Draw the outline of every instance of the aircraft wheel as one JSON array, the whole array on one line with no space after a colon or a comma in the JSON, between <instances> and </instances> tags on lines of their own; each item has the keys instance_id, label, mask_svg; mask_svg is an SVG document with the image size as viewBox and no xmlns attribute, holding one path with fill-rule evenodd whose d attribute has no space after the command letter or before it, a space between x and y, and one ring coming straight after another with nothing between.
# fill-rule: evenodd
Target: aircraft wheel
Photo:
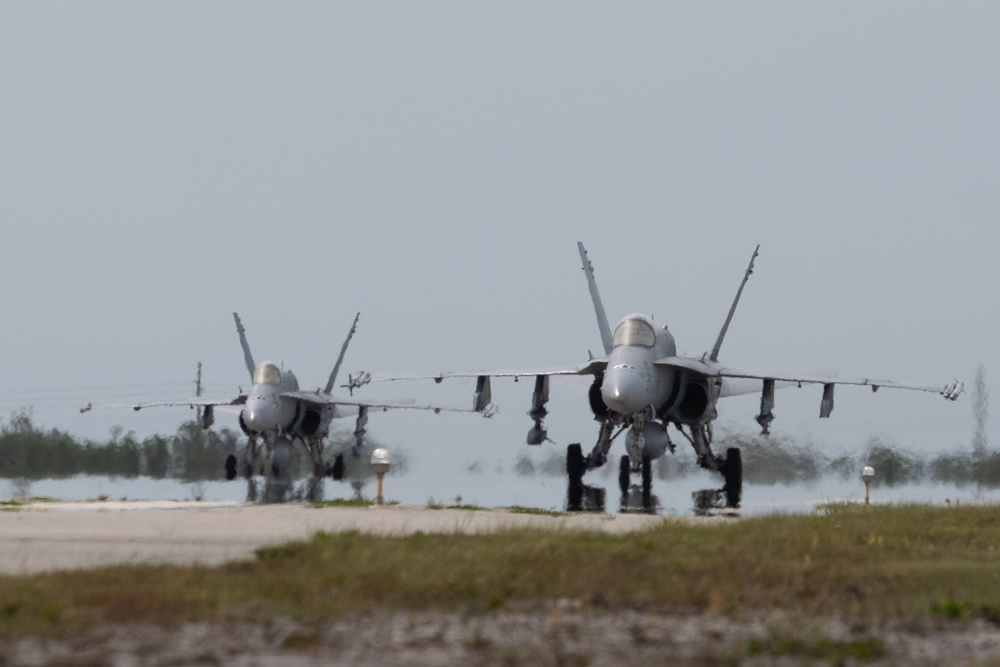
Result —
<instances>
[{"instance_id":1,"label":"aircraft wheel","mask_svg":"<svg viewBox=\"0 0 1000 667\"><path fill-rule=\"evenodd\" d=\"M647 511L652 509L652 502L651 485L652 481L651 458L647 454L642 457L642 508Z\"/></svg>"},{"instance_id":2,"label":"aircraft wheel","mask_svg":"<svg viewBox=\"0 0 1000 667\"><path fill-rule=\"evenodd\" d=\"M235 455L231 454L226 457L224 466L225 470L225 474L227 481L232 481L237 475L237 459Z\"/></svg>"},{"instance_id":3,"label":"aircraft wheel","mask_svg":"<svg viewBox=\"0 0 1000 667\"><path fill-rule=\"evenodd\" d=\"M334 480L339 481L343 480L344 474L344 458L342 453L338 453L330 469L330 475Z\"/></svg>"},{"instance_id":4,"label":"aircraft wheel","mask_svg":"<svg viewBox=\"0 0 1000 667\"><path fill-rule=\"evenodd\" d=\"M623 500L627 500L630 483L631 467L629 456L623 456L620 458L619 473L619 484Z\"/></svg>"},{"instance_id":5,"label":"aircraft wheel","mask_svg":"<svg viewBox=\"0 0 1000 667\"><path fill-rule=\"evenodd\" d=\"M742 467L741 450L738 448L728 448L726 459L721 471L725 481L724 491L726 496L726 506L729 508L737 508L740 506L742 493Z\"/></svg>"},{"instance_id":6,"label":"aircraft wheel","mask_svg":"<svg viewBox=\"0 0 1000 667\"><path fill-rule=\"evenodd\" d=\"M568 479L568 496L567 509L570 511L582 511L583 488L582 479L584 472L585 465L581 445L578 443L568 445L567 450L566 467Z\"/></svg>"}]
</instances>

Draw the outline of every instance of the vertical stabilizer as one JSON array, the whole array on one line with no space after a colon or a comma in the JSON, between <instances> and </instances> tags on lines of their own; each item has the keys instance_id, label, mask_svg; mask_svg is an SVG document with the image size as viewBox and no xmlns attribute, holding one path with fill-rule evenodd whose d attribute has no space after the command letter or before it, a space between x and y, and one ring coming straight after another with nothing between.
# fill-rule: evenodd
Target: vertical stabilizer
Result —
<instances>
[{"instance_id":1,"label":"vertical stabilizer","mask_svg":"<svg viewBox=\"0 0 1000 667\"><path fill-rule=\"evenodd\" d=\"M587 277L588 285L603 343L605 354L610 354L612 347L612 336L606 314L597 287L592 265L589 260L585 249L582 242L578 242L578 248L583 266L583 269Z\"/></svg>"},{"instance_id":2,"label":"vertical stabilizer","mask_svg":"<svg viewBox=\"0 0 1000 667\"><path fill-rule=\"evenodd\" d=\"M356 327L360 316L360 311L356 316L347 336L342 346L340 353L323 392L328 395L330 394L334 385L338 373L344 358L350 341L356 331Z\"/></svg>"},{"instance_id":3,"label":"vertical stabilizer","mask_svg":"<svg viewBox=\"0 0 1000 667\"><path fill-rule=\"evenodd\" d=\"M711 361L717 361L721 346L736 309L744 288L753 270L755 259L757 258L760 245L758 244L756 247L730 310L716 342L712 350L710 357Z\"/></svg>"},{"instance_id":4,"label":"vertical stabilizer","mask_svg":"<svg viewBox=\"0 0 1000 667\"><path fill-rule=\"evenodd\" d=\"M238 314L234 312L233 313L236 325L244 355L246 365L252 381L255 369L255 366L245 334L245 330L243 327Z\"/></svg>"}]
</instances>

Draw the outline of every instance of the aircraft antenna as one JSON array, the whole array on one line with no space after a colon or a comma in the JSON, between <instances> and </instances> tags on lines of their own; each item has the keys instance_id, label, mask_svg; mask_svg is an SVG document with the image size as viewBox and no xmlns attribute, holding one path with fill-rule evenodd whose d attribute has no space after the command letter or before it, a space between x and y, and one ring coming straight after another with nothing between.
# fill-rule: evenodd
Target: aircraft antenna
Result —
<instances>
[{"instance_id":1,"label":"aircraft antenna","mask_svg":"<svg viewBox=\"0 0 1000 667\"><path fill-rule=\"evenodd\" d=\"M200 398L202 395L202 386L201 382L202 368L202 363L198 361L197 366L196 382L195 380L196 391L195 396ZM202 409L200 405L196 407L197 420L200 424L202 416Z\"/></svg>"},{"instance_id":2,"label":"aircraft antenna","mask_svg":"<svg viewBox=\"0 0 1000 667\"><path fill-rule=\"evenodd\" d=\"M249 346L245 336L245 330L243 327L238 314L235 312L233 313L242 348L244 353L245 362L252 381L255 368L255 366Z\"/></svg>"},{"instance_id":3,"label":"aircraft antenna","mask_svg":"<svg viewBox=\"0 0 1000 667\"><path fill-rule=\"evenodd\" d=\"M603 343L605 354L610 354L613 346L612 341L612 336L605 310L600 297L597 286L592 265L589 260L585 249L582 242L578 242L578 248L583 265L583 269L587 277L588 285Z\"/></svg>"},{"instance_id":4,"label":"aircraft antenna","mask_svg":"<svg viewBox=\"0 0 1000 667\"><path fill-rule=\"evenodd\" d=\"M343 344L338 358L325 387L322 393L329 395L331 392L336 380L336 378L346 353L349 343L356 331L356 327L360 316L360 311L356 316L347 336Z\"/></svg>"},{"instance_id":5,"label":"aircraft antenna","mask_svg":"<svg viewBox=\"0 0 1000 667\"><path fill-rule=\"evenodd\" d=\"M732 305L729 311L728 315L710 355L710 361L717 361L721 346L736 309L744 288L749 278L753 271L755 259L757 258L760 246L759 243L756 247Z\"/></svg>"}]
</instances>

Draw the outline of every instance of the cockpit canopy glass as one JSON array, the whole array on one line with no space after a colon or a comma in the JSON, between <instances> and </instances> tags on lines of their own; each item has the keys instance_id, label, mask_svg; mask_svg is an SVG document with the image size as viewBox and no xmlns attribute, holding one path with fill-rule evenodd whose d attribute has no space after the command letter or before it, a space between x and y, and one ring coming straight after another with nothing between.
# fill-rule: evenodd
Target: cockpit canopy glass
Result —
<instances>
[{"instance_id":1,"label":"cockpit canopy glass","mask_svg":"<svg viewBox=\"0 0 1000 667\"><path fill-rule=\"evenodd\" d=\"M613 342L613 347L626 346L633 346L652 347L655 343L655 331L649 323L640 319L631 319L623 321L619 324L614 333Z\"/></svg>"},{"instance_id":2,"label":"cockpit canopy glass","mask_svg":"<svg viewBox=\"0 0 1000 667\"><path fill-rule=\"evenodd\" d=\"M281 379L281 372L275 364L271 363L261 363L254 372L253 379L253 384L272 384L276 385L280 383Z\"/></svg>"}]
</instances>

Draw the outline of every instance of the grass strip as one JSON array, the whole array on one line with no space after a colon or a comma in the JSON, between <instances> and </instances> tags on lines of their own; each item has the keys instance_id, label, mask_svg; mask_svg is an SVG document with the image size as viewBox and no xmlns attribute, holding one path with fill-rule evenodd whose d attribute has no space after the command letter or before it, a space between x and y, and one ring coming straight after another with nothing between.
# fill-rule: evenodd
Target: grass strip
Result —
<instances>
[{"instance_id":1,"label":"grass strip","mask_svg":"<svg viewBox=\"0 0 1000 667\"><path fill-rule=\"evenodd\" d=\"M667 521L648 531L620 535L564 529L519 529L481 535L423 533L385 538L353 532L316 535L312 540L259 549L256 560L217 567L127 566L16 577L0 577L0 636L60 633L105 622L144 621L163 624L182 622L258 620L278 614L306 621L321 621L369 611L441 609L480 614L510 606L569 599L604 609L697 609L725 615L755 610L777 610L810 615L838 614L846 618L878 622L931 617L994 619L1000 606L1000 509L969 506L946 508L914 505L893 507L835 506L813 516L771 516L723 522L693 523ZM777 648L765 645L757 650L773 653Z\"/></svg>"},{"instance_id":2,"label":"grass strip","mask_svg":"<svg viewBox=\"0 0 1000 667\"><path fill-rule=\"evenodd\" d=\"M569 512L567 512L515 505L507 508L510 513L519 514L537 515L555 517L562 517L569 516Z\"/></svg>"}]
</instances>

